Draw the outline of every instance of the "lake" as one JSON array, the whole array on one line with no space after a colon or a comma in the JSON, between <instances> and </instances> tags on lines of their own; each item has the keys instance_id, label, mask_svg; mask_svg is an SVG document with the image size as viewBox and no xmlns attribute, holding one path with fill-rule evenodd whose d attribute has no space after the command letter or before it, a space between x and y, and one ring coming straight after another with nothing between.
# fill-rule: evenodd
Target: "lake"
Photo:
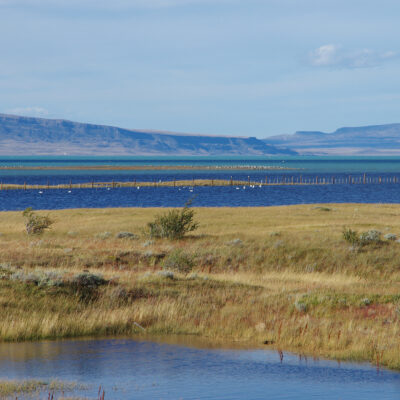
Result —
<instances>
[{"instance_id":1,"label":"lake","mask_svg":"<svg viewBox=\"0 0 400 400\"><path fill-rule=\"evenodd\" d=\"M249 187L249 185L228 187L194 187L176 188L166 187L89 189L53 190L0 191L0 210L20 210L30 207L38 209L85 208L110 207L161 207L182 206L190 199L194 199L193 205L201 207L242 206L268 206L279 205L352 202L357 203L400 203L400 157L204 157L11 157L0 157L0 167L23 167L29 169L0 169L0 182L7 183L36 185L96 182L136 182L144 181L151 182L200 179L249 180L255 183L281 181L290 177L306 181L317 177L329 181L334 177L337 183L350 177L360 180L364 174L375 181L395 178L397 183L354 185L344 184L324 185ZM187 165L197 168L193 170L89 170L84 168L100 165L125 166L177 166ZM264 170L257 169L241 170L237 166L252 167L264 167L269 166L290 169ZM46 167L50 168L83 166L80 170L62 169L37 170L28 168ZM233 169L209 170L208 167L228 166Z\"/></svg>"}]
</instances>

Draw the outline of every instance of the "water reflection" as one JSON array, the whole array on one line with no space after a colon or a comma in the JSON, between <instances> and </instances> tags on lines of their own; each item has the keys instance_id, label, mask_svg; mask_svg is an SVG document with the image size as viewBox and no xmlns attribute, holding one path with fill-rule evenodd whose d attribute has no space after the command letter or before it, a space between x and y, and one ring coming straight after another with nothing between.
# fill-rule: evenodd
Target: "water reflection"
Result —
<instances>
[{"instance_id":1,"label":"water reflection","mask_svg":"<svg viewBox=\"0 0 400 400\"><path fill-rule=\"evenodd\" d=\"M175 399L244 399L308 399L313 398L336 399L399 399L400 387L400 374L384 370L377 373L376 369L368 365L338 363L301 357L285 353L282 360L278 351L259 349L214 348L200 341L192 343L197 347L188 347L192 339L184 338L184 343L177 343L177 338L170 338L167 343L144 340L118 339L84 340L7 344L0 344L0 373L2 377L23 379L30 378L54 378L91 384L96 387L101 384L106 388L107 398L126 399L147 399L152 398Z\"/></svg>"}]
</instances>

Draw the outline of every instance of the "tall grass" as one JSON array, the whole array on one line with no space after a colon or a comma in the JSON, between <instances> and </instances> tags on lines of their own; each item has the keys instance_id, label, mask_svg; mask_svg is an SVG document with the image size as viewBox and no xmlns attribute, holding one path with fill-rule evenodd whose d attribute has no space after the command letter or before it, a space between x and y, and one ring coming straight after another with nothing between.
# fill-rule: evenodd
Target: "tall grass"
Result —
<instances>
[{"instance_id":1,"label":"tall grass","mask_svg":"<svg viewBox=\"0 0 400 400\"><path fill-rule=\"evenodd\" d=\"M156 239L120 240L114 234L121 231L139 232L159 211L154 209L122 209L50 211L49 216L57 221L51 231L44 234L42 238L30 238L24 232L24 224L20 213L0 213L0 339L10 341L90 335L149 334L186 334L206 336L212 339L240 341L261 344L265 342L274 347L315 355L342 359L365 360L400 369L400 263L400 245L394 241L384 241L378 245L364 246L354 253L342 236L343 225L358 231L378 230L382 232L400 233L399 205L330 205L331 212L324 214L310 206L233 209L195 209L200 226L196 233L181 240ZM191 261L192 274L180 274L177 267L171 278L157 273L172 259L183 252ZM102 284L91 287L88 294L85 287L69 284L82 273L103 277ZM98 234L106 231L112 233L103 239Z\"/></svg>"}]
</instances>

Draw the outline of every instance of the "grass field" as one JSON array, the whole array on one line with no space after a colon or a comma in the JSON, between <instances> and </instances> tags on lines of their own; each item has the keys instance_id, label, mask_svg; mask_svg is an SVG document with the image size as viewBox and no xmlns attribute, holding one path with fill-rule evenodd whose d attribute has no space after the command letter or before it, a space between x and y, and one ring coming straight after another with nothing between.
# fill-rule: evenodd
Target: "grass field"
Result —
<instances>
[{"instance_id":1,"label":"grass field","mask_svg":"<svg viewBox=\"0 0 400 400\"><path fill-rule=\"evenodd\" d=\"M379 365L400 369L400 243L390 240L355 248L341 238L343 227L349 227L360 232L376 229L385 233L400 234L400 205L331 204L253 208L196 208L196 219L200 224L200 228L181 241L151 240L142 236L142 228L163 209L86 209L43 212L56 221L52 229L41 237L28 236L24 230L24 221L20 212L0 212L0 340L15 341L90 335L171 334L197 335L220 341L237 341L259 345L266 342L266 347L288 350L315 356L351 360L368 360ZM77 285L73 278L84 271L102 275L107 281L90 287ZM137 234L138 238L117 238L116 234L125 230ZM193 270L189 273L178 273L182 263ZM173 272L163 273L164 264Z\"/></svg>"}]
</instances>

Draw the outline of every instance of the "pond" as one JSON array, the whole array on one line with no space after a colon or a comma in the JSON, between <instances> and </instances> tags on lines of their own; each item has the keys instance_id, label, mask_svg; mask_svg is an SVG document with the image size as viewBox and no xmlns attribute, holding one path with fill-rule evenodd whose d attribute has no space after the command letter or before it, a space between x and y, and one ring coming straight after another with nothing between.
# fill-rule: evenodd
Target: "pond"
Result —
<instances>
[{"instance_id":1,"label":"pond","mask_svg":"<svg viewBox=\"0 0 400 400\"><path fill-rule=\"evenodd\" d=\"M400 373L386 370L379 370L367 364L347 363L312 359L266 349L218 348L184 339L166 342L126 339L102 339L98 340L74 340L0 344L0 379L48 379L55 378L65 381L73 381L90 385L89 391L84 393L85 397L96 398L99 385L103 386L106 392L105 399L265 399L363 399L384 400L400 398Z\"/></svg>"}]
</instances>

